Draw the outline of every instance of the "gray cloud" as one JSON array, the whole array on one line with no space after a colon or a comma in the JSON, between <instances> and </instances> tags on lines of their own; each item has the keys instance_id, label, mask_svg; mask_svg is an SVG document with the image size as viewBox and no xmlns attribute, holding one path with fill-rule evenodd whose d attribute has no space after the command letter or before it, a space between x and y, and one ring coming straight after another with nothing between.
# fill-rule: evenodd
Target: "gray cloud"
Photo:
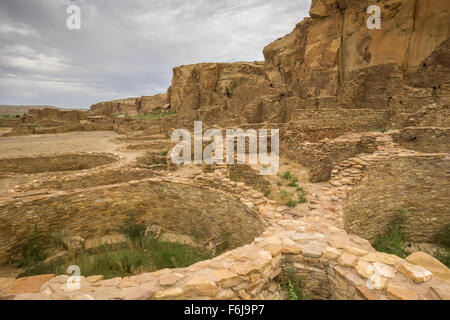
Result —
<instances>
[{"instance_id":1,"label":"gray cloud","mask_svg":"<svg viewBox=\"0 0 450 320\"><path fill-rule=\"evenodd\" d=\"M203 62L226 62L263 60L262 50L266 45L291 31L307 14L311 0L139 0L32 0L0 0L0 104L42 104L87 108L93 103L111 99L154 94L164 92L170 84L173 66ZM66 29L67 7L73 3L81 6L82 26L81 30Z\"/></svg>"}]
</instances>

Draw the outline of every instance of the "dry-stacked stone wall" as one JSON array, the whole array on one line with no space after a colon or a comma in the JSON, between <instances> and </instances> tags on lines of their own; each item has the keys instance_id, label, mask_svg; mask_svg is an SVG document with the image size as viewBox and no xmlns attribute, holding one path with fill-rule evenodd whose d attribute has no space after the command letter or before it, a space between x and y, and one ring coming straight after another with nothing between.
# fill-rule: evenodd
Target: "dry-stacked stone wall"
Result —
<instances>
[{"instance_id":1,"label":"dry-stacked stone wall","mask_svg":"<svg viewBox=\"0 0 450 320\"><path fill-rule=\"evenodd\" d=\"M117 162L118 158L112 154L98 153L66 153L66 154L46 156L22 157L0 158L0 172L11 173L30 174L35 173L55 171L69 171L89 169Z\"/></svg>"},{"instance_id":2,"label":"dry-stacked stone wall","mask_svg":"<svg viewBox=\"0 0 450 320\"><path fill-rule=\"evenodd\" d=\"M393 138L396 143L405 148L421 152L426 152L433 153L435 152L450 153L450 128L426 127L409 127L401 130L397 133L393 133Z\"/></svg>"},{"instance_id":3,"label":"dry-stacked stone wall","mask_svg":"<svg viewBox=\"0 0 450 320\"><path fill-rule=\"evenodd\" d=\"M405 217L404 228L406 235L411 242L433 242L434 235L445 225L450 222L450 210L448 206L450 199L448 191L450 187L450 178L448 170L450 163L450 157L446 154L426 154L401 152L394 154L379 152L366 159L366 164L362 178L349 195L344 206L345 218L345 227L348 232L358 235L366 239L373 240L379 235L384 234L392 220L399 214ZM341 179L340 183L351 185L354 181L349 177Z\"/></svg>"},{"instance_id":4,"label":"dry-stacked stone wall","mask_svg":"<svg viewBox=\"0 0 450 320\"><path fill-rule=\"evenodd\" d=\"M120 232L128 219L132 218L138 223L163 226L165 230L188 235L199 235L205 239L212 238L227 239L232 248L252 241L262 230L261 221L254 211L243 204L238 199L224 193L203 187L154 178L107 186L32 196L0 203L0 263L8 262L17 255L17 250L33 230L35 224L41 232L64 230L69 234L82 236L84 238L94 238L100 231L107 234Z\"/></svg>"},{"instance_id":5,"label":"dry-stacked stone wall","mask_svg":"<svg viewBox=\"0 0 450 320\"><path fill-rule=\"evenodd\" d=\"M374 133L356 134L356 133L344 135L334 139L324 139L318 142L313 143L309 142L303 142L292 140L282 145L282 149L289 157L310 169L309 178L310 182L321 182L329 180L333 166L341 161L362 153L371 153L377 150L378 146L384 143L385 138L382 133L372 132Z\"/></svg>"}]
</instances>

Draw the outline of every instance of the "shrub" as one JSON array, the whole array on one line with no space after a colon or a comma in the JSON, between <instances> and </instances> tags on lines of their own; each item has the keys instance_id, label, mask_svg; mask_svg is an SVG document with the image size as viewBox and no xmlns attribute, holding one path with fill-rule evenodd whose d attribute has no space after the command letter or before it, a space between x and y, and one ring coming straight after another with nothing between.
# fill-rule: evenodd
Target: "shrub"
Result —
<instances>
[{"instance_id":1,"label":"shrub","mask_svg":"<svg viewBox=\"0 0 450 320\"><path fill-rule=\"evenodd\" d=\"M404 249L404 245L406 240L405 236L403 232L403 225L406 219L406 218L403 212L399 212L392 220L389 227L387 231L384 235L378 235L373 245L376 250L379 251L391 254L394 254L402 258L406 257L406 253Z\"/></svg>"},{"instance_id":2,"label":"shrub","mask_svg":"<svg viewBox=\"0 0 450 320\"><path fill-rule=\"evenodd\" d=\"M168 150L165 150L161 152L162 157L163 156L167 156L169 152Z\"/></svg>"},{"instance_id":3,"label":"shrub","mask_svg":"<svg viewBox=\"0 0 450 320\"><path fill-rule=\"evenodd\" d=\"M117 277L123 277L144 272L150 272L165 268L176 268L187 267L197 262L213 258L212 254L199 248L191 247L181 244L162 242L156 239L145 237L142 242L132 243L117 245L105 245L97 248L92 255L86 252L82 252L77 254L73 253L65 258L47 264L41 263L29 266L19 277L53 273L58 275L65 274L68 266L72 265L76 265L80 268L82 276L100 275L104 275L105 279Z\"/></svg>"},{"instance_id":4,"label":"shrub","mask_svg":"<svg viewBox=\"0 0 450 320\"><path fill-rule=\"evenodd\" d=\"M440 261L449 268L450 268L450 249L448 248L444 248L446 249L439 249L435 252L434 257Z\"/></svg>"},{"instance_id":5,"label":"shrub","mask_svg":"<svg viewBox=\"0 0 450 320\"><path fill-rule=\"evenodd\" d=\"M136 224L133 219L130 219L126 221L125 225L122 229L123 233L127 236L130 241L135 242L140 242L144 239L146 227L142 224Z\"/></svg>"},{"instance_id":6,"label":"shrub","mask_svg":"<svg viewBox=\"0 0 450 320\"><path fill-rule=\"evenodd\" d=\"M291 208L295 207L297 206L297 202L295 201L296 200L290 199L284 204L287 206Z\"/></svg>"},{"instance_id":7,"label":"shrub","mask_svg":"<svg viewBox=\"0 0 450 320\"><path fill-rule=\"evenodd\" d=\"M446 224L438 233L435 234L434 238L437 244L444 247L449 248L450 248L450 224Z\"/></svg>"},{"instance_id":8,"label":"shrub","mask_svg":"<svg viewBox=\"0 0 450 320\"><path fill-rule=\"evenodd\" d=\"M307 202L307 200L305 194L299 194L298 197L298 203L302 204Z\"/></svg>"},{"instance_id":9,"label":"shrub","mask_svg":"<svg viewBox=\"0 0 450 320\"><path fill-rule=\"evenodd\" d=\"M151 253L153 266L157 269L172 268L181 268L189 266L199 261L206 260L212 258L211 253L204 252L197 248L175 243L164 242L151 238L145 242L145 248Z\"/></svg>"},{"instance_id":10,"label":"shrub","mask_svg":"<svg viewBox=\"0 0 450 320\"><path fill-rule=\"evenodd\" d=\"M297 185L298 179L294 177L292 177L289 182L288 186L293 187L298 187L298 183Z\"/></svg>"},{"instance_id":11,"label":"shrub","mask_svg":"<svg viewBox=\"0 0 450 320\"><path fill-rule=\"evenodd\" d=\"M290 180L292 177L292 173L289 171L285 171L282 175L281 177L285 180Z\"/></svg>"},{"instance_id":12,"label":"shrub","mask_svg":"<svg viewBox=\"0 0 450 320\"><path fill-rule=\"evenodd\" d=\"M280 189L281 198L284 199L291 197L293 195L292 193L287 191L283 189Z\"/></svg>"},{"instance_id":13,"label":"shrub","mask_svg":"<svg viewBox=\"0 0 450 320\"><path fill-rule=\"evenodd\" d=\"M21 257L19 261L19 266L23 267L27 267L39 264L39 263L47 258L47 254L45 252L45 244L47 240L39 231L36 224L34 226L33 231L23 244L21 248Z\"/></svg>"},{"instance_id":14,"label":"shrub","mask_svg":"<svg viewBox=\"0 0 450 320\"><path fill-rule=\"evenodd\" d=\"M143 115L137 115L136 114L135 119L142 120L156 120L170 117L174 115L176 113L170 112L159 112L155 111L151 113Z\"/></svg>"},{"instance_id":15,"label":"shrub","mask_svg":"<svg viewBox=\"0 0 450 320\"><path fill-rule=\"evenodd\" d=\"M307 300L311 299L310 295L305 294L305 288L303 280L300 276L298 276L294 267L290 265L282 272L280 280L281 287L286 290L288 294L289 300Z\"/></svg>"}]
</instances>

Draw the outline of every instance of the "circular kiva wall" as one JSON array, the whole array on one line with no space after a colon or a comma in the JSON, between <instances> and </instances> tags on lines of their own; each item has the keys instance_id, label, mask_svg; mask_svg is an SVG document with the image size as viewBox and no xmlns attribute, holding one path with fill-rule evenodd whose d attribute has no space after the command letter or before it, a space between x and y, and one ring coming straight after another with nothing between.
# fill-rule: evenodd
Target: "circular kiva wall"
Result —
<instances>
[{"instance_id":1,"label":"circular kiva wall","mask_svg":"<svg viewBox=\"0 0 450 320\"><path fill-rule=\"evenodd\" d=\"M445 154L423 154L399 150L398 154L377 154L367 157L362 179L356 184L343 204L344 214L344 223L346 231L372 241L379 235L383 235L395 217L401 215L404 219L402 226L409 241L414 242L433 242L435 234L450 221L449 198L449 176L448 171L450 158ZM347 176L346 180L350 180Z\"/></svg>"},{"instance_id":2,"label":"circular kiva wall","mask_svg":"<svg viewBox=\"0 0 450 320\"><path fill-rule=\"evenodd\" d=\"M22 157L4 158L0 159L0 173L10 173L29 174L56 171L72 171L89 169L113 163L118 160L114 155L107 154L76 153L78 154L68 154L48 156Z\"/></svg>"},{"instance_id":3,"label":"circular kiva wall","mask_svg":"<svg viewBox=\"0 0 450 320\"><path fill-rule=\"evenodd\" d=\"M231 249L249 243L264 230L262 223L256 214L236 198L220 191L194 185L155 179L144 180L100 187L95 187L79 191L61 192L54 194L24 198L21 202L13 201L0 203L0 264L8 262L18 254L21 245L33 230L35 224L43 232L56 232L64 230L70 235L78 235L86 239L92 238L101 233L105 234L121 232L128 219L132 218L137 223L162 226L163 230L196 237L201 240L213 238L226 241Z\"/></svg>"}]
</instances>

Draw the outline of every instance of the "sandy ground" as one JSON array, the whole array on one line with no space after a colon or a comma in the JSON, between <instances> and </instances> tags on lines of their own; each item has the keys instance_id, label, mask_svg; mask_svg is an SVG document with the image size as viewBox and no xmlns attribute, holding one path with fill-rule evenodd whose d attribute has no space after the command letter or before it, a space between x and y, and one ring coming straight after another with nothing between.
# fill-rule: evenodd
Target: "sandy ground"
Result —
<instances>
[{"instance_id":1,"label":"sandy ground","mask_svg":"<svg viewBox=\"0 0 450 320\"><path fill-rule=\"evenodd\" d=\"M41 154L50 154L70 152L101 152L116 153L116 149L118 148L118 144L111 140L118 134L108 131L97 131L93 132L74 132L59 134L53 134L31 135L12 137L0 137L0 158L16 156L27 156Z\"/></svg>"}]
</instances>

